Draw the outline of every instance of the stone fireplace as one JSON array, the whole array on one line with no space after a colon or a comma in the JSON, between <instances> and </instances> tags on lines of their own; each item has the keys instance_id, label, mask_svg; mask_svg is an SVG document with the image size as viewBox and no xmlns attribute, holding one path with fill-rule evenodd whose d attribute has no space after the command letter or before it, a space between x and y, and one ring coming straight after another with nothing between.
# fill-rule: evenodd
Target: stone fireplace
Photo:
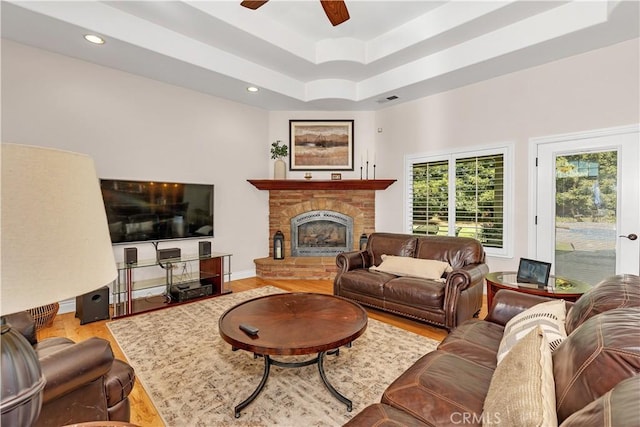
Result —
<instances>
[{"instance_id":1,"label":"stone fireplace","mask_svg":"<svg viewBox=\"0 0 640 427\"><path fill-rule=\"evenodd\" d=\"M272 180L249 180L257 189L269 191L269 257L256 259L256 275L261 278L282 279L333 279L337 270L335 258L338 253L358 249L360 235L364 233L369 234L375 230L375 191L385 189L396 180L342 180L338 181ZM279 229L284 235L284 246L285 260L273 260L273 236Z\"/></svg>"}]
</instances>

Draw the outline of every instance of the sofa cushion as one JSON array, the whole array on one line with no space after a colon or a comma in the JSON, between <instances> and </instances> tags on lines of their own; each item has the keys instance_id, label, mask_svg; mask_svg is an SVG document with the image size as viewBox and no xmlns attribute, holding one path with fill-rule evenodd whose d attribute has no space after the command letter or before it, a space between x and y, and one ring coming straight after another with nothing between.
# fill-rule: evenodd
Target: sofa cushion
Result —
<instances>
[{"instance_id":1,"label":"sofa cushion","mask_svg":"<svg viewBox=\"0 0 640 427\"><path fill-rule=\"evenodd\" d=\"M384 272L398 276L404 276L443 281L442 277L443 273L452 271L451 266L446 262L429 259L420 259L409 257L403 257L384 254L381 256L382 262L377 266L370 267L371 270Z\"/></svg>"},{"instance_id":2,"label":"sofa cushion","mask_svg":"<svg viewBox=\"0 0 640 427\"><path fill-rule=\"evenodd\" d=\"M635 375L617 384L613 389L569 417L560 425L562 427L605 426L631 426L638 425L640 418L640 411L638 408L638 398L640 395L640 375Z\"/></svg>"},{"instance_id":3,"label":"sofa cushion","mask_svg":"<svg viewBox=\"0 0 640 427\"><path fill-rule=\"evenodd\" d=\"M415 252L415 258L428 259L433 259L447 262L455 269L462 268L467 265L474 264L483 263L485 259L485 252L480 242L476 239L465 237L441 236L426 236L417 239L417 246Z\"/></svg>"},{"instance_id":4,"label":"sofa cushion","mask_svg":"<svg viewBox=\"0 0 640 427\"><path fill-rule=\"evenodd\" d=\"M492 375L494 370L471 361L452 353L437 350L427 354L421 358L392 383L384 392L381 402L395 407L412 415L428 425L437 426L462 424L464 416L468 420L476 421L465 425L477 425L481 418L482 408Z\"/></svg>"},{"instance_id":5,"label":"sofa cushion","mask_svg":"<svg viewBox=\"0 0 640 427\"><path fill-rule=\"evenodd\" d=\"M623 308L610 310L590 318L577 328L560 346L553 354L554 370L556 389L558 419L560 423L572 414L609 391L619 382L640 372L640 327L640 308Z\"/></svg>"},{"instance_id":6,"label":"sofa cushion","mask_svg":"<svg viewBox=\"0 0 640 427\"><path fill-rule=\"evenodd\" d=\"M555 394L551 350L541 326L537 326L515 345L496 368L490 384L484 404L483 419L483 424L488 425L500 424L523 427L532 426L543 426L548 427L557 425L555 406Z\"/></svg>"},{"instance_id":7,"label":"sofa cushion","mask_svg":"<svg viewBox=\"0 0 640 427\"><path fill-rule=\"evenodd\" d=\"M344 291L367 295L378 298L383 298L384 285L390 280L396 277L396 276L387 273L370 271L366 269L357 269L343 273L341 280L341 286L343 291Z\"/></svg>"},{"instance_id":8,"label":"sofa cushion","mask_svg":"<svg viewBox=\"0 0 640 427\"><path fill-rule=\"evenodd\" d=\"M441 350L456 354L464 358L494 369L496 366L497 359L496 355L504 332L504 327L500 325L478 319L470 319L459 326L448 334L438 347L438 350Z\"/></svg>"},{"instance_id":9,"label":"sofa cushion","mask_svg":"<svg viewBox=\"0 0 640 427\"><path fill-rule=\"evenodd\" d=\"M18 332L27 339L32 346L38 343L36 331L35 321L32 315L27 311L22 311L11 314L2 316L2 320L9 324L13 330Z\"/></svg>"},{"instance_id":10,"label":"sofa cushion","mask_svg":"<svg viewBox=\"0 0 640 427\"><path fill-rule=\"evenodd\" d=\"M497 363L500 364L503 359L520 339L527 335L532 330L538 326L540 326L546 335L551 350L555 350L567 336L564 327L566 306L564 300L554 300L538 304L520 313L507 322L497 355Z\"/></svg>"},{"instance_id":11,"label":"sofa cushion","mask_svg":"<svg viewBox=\"0 0 640 427\"><path fill-rule=\"evenodd\" d=\"M383 293L384 301L400 303L411 307L422 308L429 308L441 311L444 305L445 289L445 283L438 281L409 277L395 277L384 285Z\"/></svg>"},{"instance_id":12,"label":"sofa cushion","mask_svg":"<svg viewBox=\"0 0 640 427\"><path fill-rule=\"evenodd\" d=\"M381 257L383 254L408 257L414 257L417 238L412 235L388 233L372 233L368 238L366 250L373 265L379 265L382 261Z\"/></svg>"},{"instance_id":13,"label":"sofa cushion","mask_svg":"<svg viewBox=\"0 0 640 427\"><path fill-rule=\"evenodd\" d=\"M600 282L578 299L578 300L568 312L565 326L568 335L581 324L591 317L603 312L616 308L633 307L640 307L640 276L630 275L617 275L606 279Z\"/></svg>"}]
</instances>

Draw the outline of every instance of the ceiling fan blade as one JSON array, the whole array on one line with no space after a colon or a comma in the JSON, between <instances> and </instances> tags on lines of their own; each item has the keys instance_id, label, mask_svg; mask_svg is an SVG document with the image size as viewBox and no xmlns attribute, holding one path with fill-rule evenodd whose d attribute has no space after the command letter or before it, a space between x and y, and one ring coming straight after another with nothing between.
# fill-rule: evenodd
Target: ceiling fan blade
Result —
<instances>
[{"instance_id":1,"label":"ceiling fan blade","mask_svg":"<svg viewBox=\"0 0 640 427\"><path fill-rule=\"evenodd\" d=\"M350 18L347 8L344 1L338 0L321 0L322 5L328 18L334 27L346 21Z\"/></svg>"},{"instance_id":2,"label":"ceiling fan blade","mask_svg":"<svg viewBox=\"0 0 640 427\"><path fill-rule=\"evenodd\" d=\"M241 2L241 6L254 10L258 9L260 7L265 4L269 0L265 0L263 1L243 1Z\"/></svg>"}]
</instances>

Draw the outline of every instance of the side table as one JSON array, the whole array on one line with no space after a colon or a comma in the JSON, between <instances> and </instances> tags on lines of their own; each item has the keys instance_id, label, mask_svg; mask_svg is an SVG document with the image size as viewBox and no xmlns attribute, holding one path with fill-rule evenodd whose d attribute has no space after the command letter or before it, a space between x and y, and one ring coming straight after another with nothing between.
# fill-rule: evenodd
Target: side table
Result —
<instances>
[{"instance_id":1,"label":"side table","mask_svg":"<svg viewBox=\"0 0 640 427\"><path fill-rule=\"evenodd\" d=\"M487 291L487 305L489 310L491 308L494 295L499 289L508 289L524 293L539 295L552 298L563 299L569 301L574 302L593 286L577 280L550 275L549 279L546 286L534 284L517 282L517 272L511 271L509 272L493 272L486 275Z\"/></svg>"}]
</instances>

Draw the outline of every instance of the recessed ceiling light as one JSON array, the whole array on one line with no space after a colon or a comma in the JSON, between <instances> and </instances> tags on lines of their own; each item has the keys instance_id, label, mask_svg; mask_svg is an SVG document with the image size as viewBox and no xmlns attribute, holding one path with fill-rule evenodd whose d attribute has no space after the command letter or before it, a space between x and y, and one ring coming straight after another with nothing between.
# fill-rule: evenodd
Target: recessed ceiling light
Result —
<instances>
[{"instance_id":1,"label":"recessed ceiling light","mask_svg":"<svg viewBox=\"0 0 640 427\"><path fill-rule=\"evenodd\" d=\"M249 86L248 88L247 86L247 91L250 92L257 92L260 90L257 87L253 86Z\"/></svg>"},{"instance_id":2,"label":"recessed ceiling light","mask_svg":"<svg viewBox=\"0 0 640 427\"><path fill-rule=\"evenodd\" d=\"M85 40L95 44L104 44L105 42L106 41L102 38L96 35L92 34L88 34L84 35Z\"/></svg>"}]
</instances>

